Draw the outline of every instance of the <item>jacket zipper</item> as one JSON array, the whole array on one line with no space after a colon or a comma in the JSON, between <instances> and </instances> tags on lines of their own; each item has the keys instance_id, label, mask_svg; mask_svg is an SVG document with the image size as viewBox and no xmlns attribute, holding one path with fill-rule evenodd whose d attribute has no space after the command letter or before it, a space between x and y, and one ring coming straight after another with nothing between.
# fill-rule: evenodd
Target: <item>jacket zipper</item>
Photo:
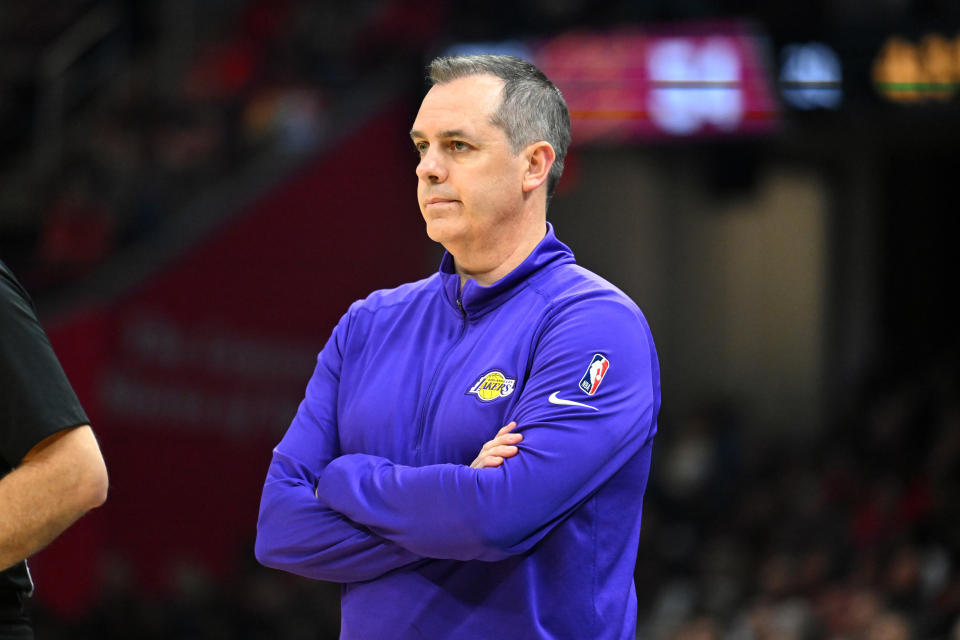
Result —
<instances>
[{"instance_id":1,"label":"jacket zipper","mask_svg":"<svg viewBox=\"0 0 960 640\"><path fill-rule=\"evenodd\" d=\"M458 336L445 353L436 369L426 394L420 418L415 452L418 466L422 465L422 441L424 436L426 420L429 406L438 377L446 362L452 352L464 337L467 321L465 310L463 308L461 300L458 295L457 302L457 306L461 316L461 322L460 331Z\"/></svg>"}]
</instances>

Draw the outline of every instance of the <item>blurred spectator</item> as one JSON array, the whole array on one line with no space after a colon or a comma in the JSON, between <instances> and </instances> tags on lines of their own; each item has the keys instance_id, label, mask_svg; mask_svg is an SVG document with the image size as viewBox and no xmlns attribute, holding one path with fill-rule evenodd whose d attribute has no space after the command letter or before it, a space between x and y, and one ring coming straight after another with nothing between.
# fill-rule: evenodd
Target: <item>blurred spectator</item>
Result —
<instances>
[{"instance_id":1,"label":"blurred spectator","mask_svg":"<svg viewBox=\"0 0 960 640\"><path fill-rule=\"evenodd\" d=\"M243 115L244 137L252 145L261 145L269 141L290 152L297 153L311 150L317 146L324 128L324 106L319 92L310 88L293 86L282 88L266 88L257 92L247 104Z\"/></svg>"},{"instance_id":2,"label":"blurred spectator","mask_svg":"<svg viewBox=\"0 0 960 640\"><path fill-rule=\"evenodd\" d=\"M887 613L878 617L870 626L865 636L866 640L910 640L913 636L909 625L904 617L898 614L892 613Z\"/></svg>"},{"instance_id":3,"label":"blurred spectator","mask_svg":"<svg viewBox=\"0 0 960 640\"><path fill-rule=\"evenodd\" d=\"M82 276L107 256L112 249L115 230L115 220L114 213L110 206L101 196L102 191L91 169L78 164L69 169L42 218L42 226L37 255L40 268L48 281L59 281L65 278Z\"/></svg>"},{"instance_id":4,"label":"blurred spectator","mask_svg":"<svg viewBox=\"0 0 960 640\"><path fill-rule=\"evenodd\" d=\"M715 621L708 617L698 617L691 621L684 624L676 631L670 635L670 640L720 640L720 638Z\"/></svg>"}]
</instances>

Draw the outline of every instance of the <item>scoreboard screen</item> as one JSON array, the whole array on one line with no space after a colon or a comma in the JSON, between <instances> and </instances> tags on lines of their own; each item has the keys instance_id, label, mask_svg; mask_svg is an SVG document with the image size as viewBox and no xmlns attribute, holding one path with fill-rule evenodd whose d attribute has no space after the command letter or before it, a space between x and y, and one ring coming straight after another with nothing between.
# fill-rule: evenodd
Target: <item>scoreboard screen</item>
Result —
<instances>
[{"instance_id":1,"label":"scoreboard screen","mask_svg":"<svg viewBox=\"0 0 960 640\"><path fill-rule=\"evenodd\" d=\"M567 33L531 45L529 58L553 80L563 93L570 109L575 141L622 141L668 137L717 136L765 133L777 128L778 106L770 78L765 43L745 25L737 22L691 24L653 29L632 28L603 33Z\"/></svg>"}]
</instances>

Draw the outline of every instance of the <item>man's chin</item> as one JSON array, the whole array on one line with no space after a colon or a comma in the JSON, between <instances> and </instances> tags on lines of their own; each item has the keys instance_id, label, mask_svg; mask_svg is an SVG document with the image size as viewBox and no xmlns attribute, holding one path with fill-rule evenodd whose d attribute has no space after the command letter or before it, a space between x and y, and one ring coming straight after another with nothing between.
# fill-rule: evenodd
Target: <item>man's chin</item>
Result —
<instances>
[{"instance_id":1,"label":"man's chin","mask_svg":"<svg viewBox=\"0 0 960 640\"><path fill-rule=\"evenodd\" d=\"M456 222L446 219L434 219L426 222L426 231L429 238L435 242L445 245L453 241L463 233Z\"/></svg>"}]
</instances>

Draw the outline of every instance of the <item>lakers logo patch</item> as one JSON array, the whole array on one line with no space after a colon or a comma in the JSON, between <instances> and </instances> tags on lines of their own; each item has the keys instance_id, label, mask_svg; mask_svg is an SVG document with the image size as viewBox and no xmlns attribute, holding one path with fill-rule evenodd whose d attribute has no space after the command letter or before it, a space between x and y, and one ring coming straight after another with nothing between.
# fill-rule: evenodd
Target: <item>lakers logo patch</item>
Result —
<instances>
[{"instance_id":1,"label":"lakers logo patch","mask_svg":"<svg viewBox=\"0 0 960 640\"><path fill-rule=\"evenodd\" d=\"M481 375L466 394L475 394L481 401L488 402L495 400L499 398L509 396L514 390L516 379L512 378L508 378L505 374L498 370L493 370Z\"/></svg>"}]
</instances>

